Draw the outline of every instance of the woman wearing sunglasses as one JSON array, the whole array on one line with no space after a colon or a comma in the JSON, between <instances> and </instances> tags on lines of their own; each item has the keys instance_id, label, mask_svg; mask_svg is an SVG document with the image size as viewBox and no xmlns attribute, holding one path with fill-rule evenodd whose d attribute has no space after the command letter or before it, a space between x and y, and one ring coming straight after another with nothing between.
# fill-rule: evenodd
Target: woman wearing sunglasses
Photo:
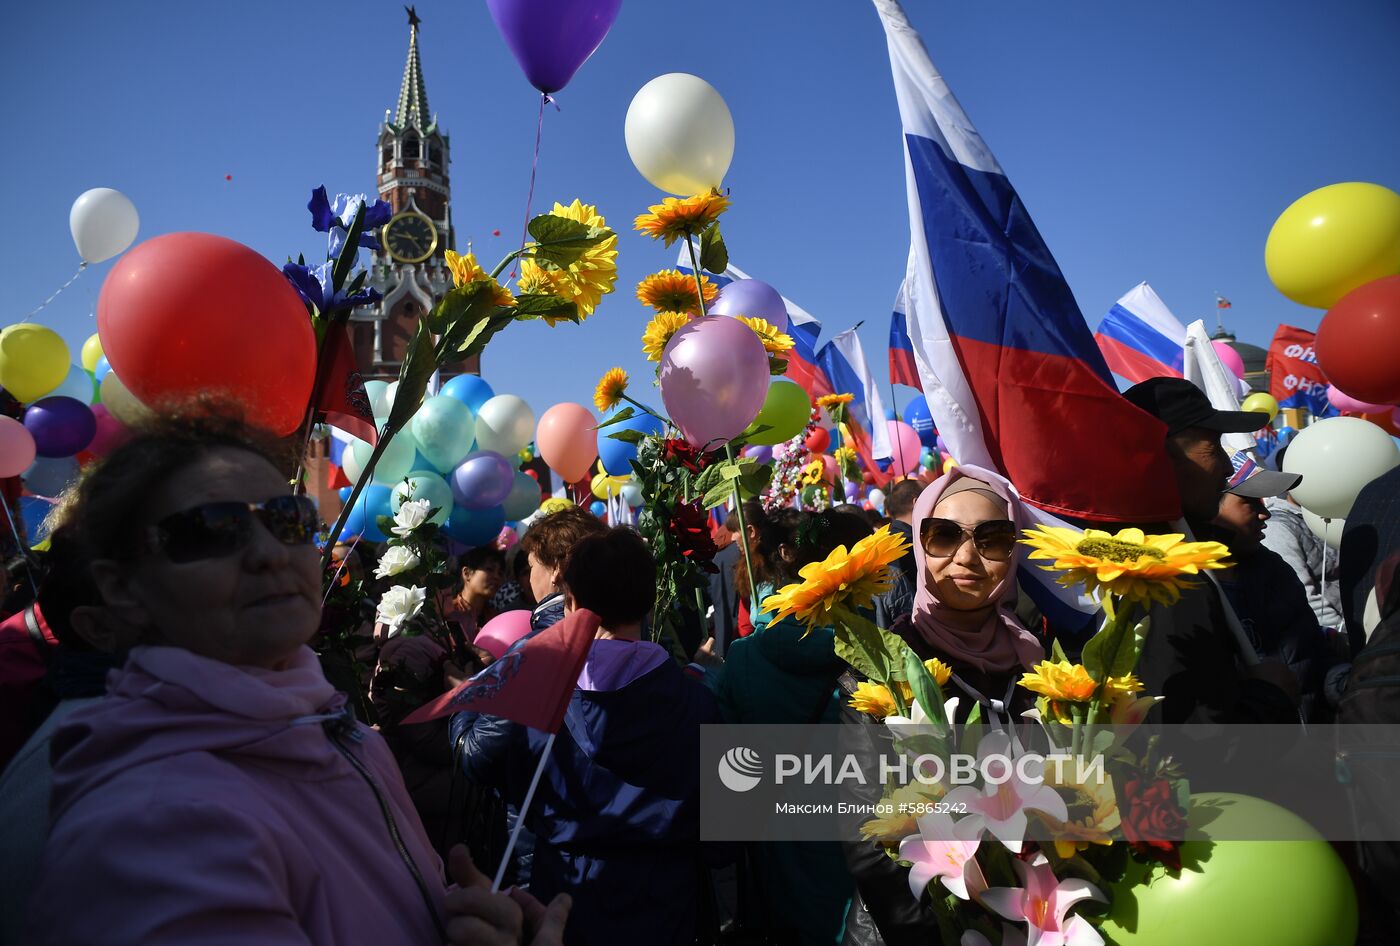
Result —
<instances>
[{"instance_id":1,"label":"woman wearing sunglasses","mask_svg":"<svg viewBox=\"0 0 1400 946\"><path fill-rule=\"evenodd\" d=\"M1017 599L1018 540L1029 519L1015 491L994 472L961 465L926 487L915 503L912 518L917 581L912 614L897 619L892 628L922 659L937 658L952 667L952 676L943 688L946 697L958 697L957 721L965 720L973 705L981 705L983 719L993 725L1019 722L1019 713L1033 706L1033 695L1015 685L1023 672L1045 657L1043 647L1011 611ZM877 840L861 840L844 844L848 865L856 879L859 895L848 914L845 943L852 946L881 943L938 942L939 925L929 905L910 896L909 870L888 857ZM887 732L872 716L853 710L844 698L842 722L861 727L847 730L852 751L873 757ZM858 681L850 672L840 679L844 697L853 693ZM880 786L874 785L858 802L873 803L879 800ZM847 836L860 837L857 828Z\"/></svg>"},{"instance_id":2,"label":"woman wearing sunglasses","mask_svg":"<svg viewBox=\"0 0 1400 946\"><path fill-rule=\"evenodd\" d=\"M276 448L234 422L209 417L162 421L117 449L82 480L72 518L107 609L130 634L131 656L108 680L108 696L70 716L53 737L52 829L31 903L26 943L77 943L440 944L473 930L472 943L518 942L522 908L509 898L490 894L459 854L454 873L467 889L448 894L435 856L383 740L348 713L345 698L327 683L314 653L306 645L318 628L321 597L317 510L306 497L289 495L287 479L272 460Z\"/></svg>"}]
</instances>

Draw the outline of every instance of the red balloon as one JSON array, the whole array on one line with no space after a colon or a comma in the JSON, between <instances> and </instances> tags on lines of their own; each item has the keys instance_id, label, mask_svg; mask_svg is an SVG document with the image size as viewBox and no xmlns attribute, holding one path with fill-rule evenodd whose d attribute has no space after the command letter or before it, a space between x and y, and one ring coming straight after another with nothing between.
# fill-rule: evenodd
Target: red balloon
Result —
<instances>
[{"instance_id":1,"label":"red balloon","mask_svg":"<svg viewBox=\"0 0 1400 946\"><path fill-rule=\"evenodd\" d=\"M1400 274L1372 281L1343 296L1322 319L1315 337L1316 360L1329 381L1341 391L1357 400L1377 404L1394 404L1400 400L1400 295Z\"/></svg>"},{"instance_id":2,"label":"red balloon","mask_svg":"<svg viewBox=\"0 0 1400 946\"><path fill-rule=\"evenodd\" d=\"M302 299L277 267L251 248L223 237L200 233L175 233L155 237L126 252L107 276L97 304L98 328L105 356L126 387L145 404L153 406L208 393L243 406L248 421L282 436L296 431L302 422L312 390L317 357L315 337Z\"/></svg>"},{"instance_id":3,"label":"red balloon","mask_svg":"<svg viewBox=\"0 0 1400 946\"><path fill-rule=\"evenodd\" d=\"M807 449L817 454L824 453L830 445L830 434L825 428L817 427L806 437L805 442Z\"/></svg>"}]
</instances>

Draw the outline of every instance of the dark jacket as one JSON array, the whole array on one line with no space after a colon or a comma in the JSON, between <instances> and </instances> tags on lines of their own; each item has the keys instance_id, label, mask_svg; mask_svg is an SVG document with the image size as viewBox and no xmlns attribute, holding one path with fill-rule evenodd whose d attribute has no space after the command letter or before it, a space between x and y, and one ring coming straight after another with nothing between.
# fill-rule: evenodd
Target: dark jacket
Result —
<instances>
[{"instance_id":1,"label":"dark jacket","mask_svg":"<svg viewBox=\"0 0 1400 946\"><path fill-rule=\"evenodd\" d=\"M525 822L537 838L529 889L542 901L567 891L575 900L565 935L566 944L690 944L695 937L698 901L703 889L699 840L699 726L720 721L713 694L667 658L639 675L615 677L602 689L575 689ZM464 738L462 766L469 779L497 788L509 803L521 804L549 736L500 718L457 716L452 722L453 738ZM589 665L602 642L595 642Z\"/></svg>"},{"instance_id":2,"label":"dark jacket","mask_svg":"<svg viewBox=\"0 0 1400 946\"><path fill-rule=\"evenodd\" d=\"M1400 467L1396 467L1363 487L1347 516L1340 549L1342 605L1352 654L1357 654L1367 644L1363 623L1367 601L1375 586L1377 569L1386 558L1400 549Z\"/></svg>"},{"instance_id":3,"label":"dark jacket","mask_svg":"<svg viewBox=\"0 0 1400 946\"><path fill-rule=\"evenodd\" d=\"M718 570L709 578L709 595L712 608L712 632L717 644L717 653L724 655L732 642L738 637L737 626L737 592L735 582L735 568L742 568L742 548L736 540L717 553L713 561Z\"/></svg>"}]
</instances>

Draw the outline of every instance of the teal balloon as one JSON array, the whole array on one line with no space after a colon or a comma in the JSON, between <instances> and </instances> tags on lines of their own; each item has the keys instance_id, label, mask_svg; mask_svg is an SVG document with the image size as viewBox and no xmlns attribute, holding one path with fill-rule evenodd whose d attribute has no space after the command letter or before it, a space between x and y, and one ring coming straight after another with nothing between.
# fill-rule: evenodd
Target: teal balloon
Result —
<instances>
[{"instance_id":1,"label":"teal balloon","mask_svg":"<svg viewBox=\"0 0 1400 946\"><path fill-rule=\"evenodd\" d=\"M92 376L80 366L72 366L67 376L56 388L44 396L44 398L63 396L74 399L85 405L92 405L97 393L97 385Z\"/></svg>"},{"instance_id":2,"label":"teal balloon","mask_svg":"<svg viewBox=\"0 0 1400 946\"><path fill-rule=\"evenodd\" d=\"M450 471L468 455L475 436L475 420L470 409L460 401L446 395L439 395L426 399L408 425L421 453L441 474Z\"/></svg>"},{"instance_id":3,"label":"teal balloon","mask_svg":"<svg viewBox=\"0 0 1400 946\"><path fill-rule=\"evenodd\" d=\"M347 518L337 541L345 541L358 535L365 541L382 542L388 538L377 525L379 517L392 515L391 504L391 490L387 486L372 484L364 488ZM342 499L349 499L348 492Z\"/></svg>"},{"instance_id":4,"label":"teal balloon","mask_svg":"<svg viewBox=\"0 0 1400 946\"><path fill-rule=\"evenodd\" d=\"M445 529L449 537L465 545L474 547L489 544L497 538L506 521L506 516L501 506L482 509L467 509L463 507L454 507Z\"/></svg>"},{"instance_id":5,"label":"teal balloon","mask_svg":"<svg viewBox=\"0 0 1400 946\"><path fill-rule=\"evenodd\" d=\"M761 426L768 426L768 430L743 437L750 444L773 446L788 440L802 432L810 421L812 402L806 391L794 382L783 379L774 379L771 384L761 409L749 429L754 430Z\"/></svg>"},{"instance_id":6,"label":"teal balloon","mask_svg":"<svg viewBox=\"0 0 1400 946\"><path fill-rule=\"evenodd\" d=\"M448 380L441 389L440 395L453 398L464 404L475 414L485 402L495 396L495 392L490 385L477 375L469 374L462 374Z\"/></svg>"},{"instance_id":7,"label":"teal balloon","mask_svg":"<svg viewBox=\"0 0 1400 946\"><path fill-rule=\"evenodd\" d=\"M400 481L410 472L415 456L415 440L404 431L400 431L389 442L376 465L371 482L391 486ZM342 457L342 466L348 479L356 483L361 477L365 466L373 454L374 448L367 442L356 438Z\"/></svg>"},{"instance_id":8,"label":"teal balloon","mask_svg":"<svg viewBox=\"0 0 1400 946\"><path fill-rule=\"evenodd\" d=\"M1177 877L1165 872L1144 884L1147 867L1131 861L1125 879L1112 889L1113 906L1102 928L1118 946L1179 946L1183 944L1229 943L1233 946L1331 946L1354 943L1358 925L1357 899L1348 872L1332 846L1299 816L1269 801L1231 793L1193 794L1188 822L1210 840L1187 840L1180 849L1183 868ZM1243 840L1239 838L1285 838L1289 840Z\"/></svg>"},{"instance_id":9,"label":"teal balloon","mask_svg":"<svg viewBox=\"0 0 1400 946\"><path fill-rule=\"evenodd\" d=\"M396 513L404 501L411 500L427 500L435 510L431 521L440 526L447 523L453 507L453 498L451 489L441 475L415 472L393 488L391 503L391 510Z\"/></svg>"},{"instance_id":10,"label":"teal balloon","mask_svg":"<svg viewBox=\"0 0 1400 946\"><path fill-rule=\"evenodd\" d=\"M520 520L537 510L541 502L542 491L539 482L522 471L515 471L510 493L502 505L505 517L509 520Z\"/></svg>"}]
</instances>

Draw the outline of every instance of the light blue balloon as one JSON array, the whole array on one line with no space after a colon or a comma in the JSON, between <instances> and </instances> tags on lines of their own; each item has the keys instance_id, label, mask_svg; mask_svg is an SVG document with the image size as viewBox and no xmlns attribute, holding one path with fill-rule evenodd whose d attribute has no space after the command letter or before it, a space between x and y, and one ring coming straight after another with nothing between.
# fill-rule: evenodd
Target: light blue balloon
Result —
<instances>
[{"instance_id":1,"label":"light blue balloon","mask_svg":"<svg viewBox=\"0 0 1400 946\"><path fill-rule=\"evenodd\" d=\"M408 475L407 480L397 484L393 489L391 504L392 512L396 513L405 500L427 500L432 508L436 510L430 520L439 526L444 525L448 521L453 505L452 491L442 476L434 474L417 473Z\"/></svg>"},{"instance_id":2,"label":"light blue balloon","mask_svg":"<svg viewBox=\"0 0 1400 946\"><path fill-rule=\"evenodd\" d=\"M31 546L40 542L48 536L48 530L44 526L44 521L54 504L37 496L21 496L18 501L18 509L25 533Z\"/></svg>"},{"instance_id":3,"label":"light blue balloon","mask_svg":"<svg viewBox=\"0 0 1400 946\"><path fill-rule=\"evenodd\" d=\"M350 485L345 487L341 487L337 492L338 496L342 503L346 502L350 497L353 489Z\"/></svg>"},{"instance_id":4,"label":"light blue balloon","mask_svg":"<svg viewBox=\"0 0 1400 946\"><path fill-rule=\"evenodd\" d=\"M495 393L490 385L477 375L471 374L462 374L448 380L440 389L440 396L450 397L466 405L474 416L485 402L494 397Z\"/></svg>"},{"instance_id":5,"label":"light blue balloon","mask_svg":"<svg viewBox=\"0 0 1400 946\"><path fill-rule=\"evenodd\" d=\"M85 405L91 405L97 393L97 387L92 376L80 366L72 366L67 376L56 388L43 396L44 398L61 396L72 398Z\"/></svg>"},{"instance_id":6,"label":"light blue balloon","mask_svg":"<svg viewBox=\"0 0 1400 946\"><path fill-rule=\"evenodd\" d=\"M449 396L440 394L426 400L411 420L409 426L421 454L442 474L450 471L467 456L474 438L475 422L472 413L465 404Z\"/></svg>"},{"instance_id":7,"label":"light blue balloon","mask_svg":"<svg viewBox=\"0 0 1400 946\"><path fill-rule=\"evenodd\" d=\"M107 374L111 371L111 367L105 355L99 359L94 368L93 375L96 382L99 386Z\"/></svg>"},{"instance_id":8,"label":"light blue balloon","mask_svg":"<svg viewBox=\"0 0 1400 946\"><path fill-rule=\"evenodd\" d=\"M494 541L505 524L505 514L500 506L483 509L469 509L460 506L454 507L445 530L449 537L469 547L474 547L488 544Z\"/></svg>"},{"instance_id":9,"label":"light blue balloon","mask_svg":"<svg viewBox=\"0 0 1400 946\"><path fill-rule=\"evenodd\" d=\"M540 507L542 493L540 483L522 471L515 471L510 493L502 505L506 518L510 520L520 520L536 511Z\"/></svg>"},{"instance_id":10,"label":"light blue balloon","mask_svg":"<svg viewBox=\"0 0 1400 946\"><path fill-rule=\"evenodd\" d=\"M32 493L42 497L56 497L75 480L79 469L79 463L72 456L57 458L39 457L23 475L26 488Z\"/></svg>"},{"instance_id":11,"label":"light blue balloon","mask_svg":"<svg viewBox=\"0 0 1400 946\"><path fill-rule=\"evenodd\" d=\"M415 449L415 458L410 468L410 472L417 472L438 473L437 468L419 451Z\"/></svg>"},{"instance_id":12,"label":"light blue balloon","mask_svg":"<svg viewBox=\"0 0 1400 946\"><path fill-rule=\"evenodd\" d=\"M626 430L631 430L647 435L660 435L665 427L660 420L650 414L639 413L628 420L600 429L596 432L599 457L607 474L614 476L625 476L632 473L630 462L638 456L638 446L614 439L608 435ZM613 412L609 417L614 416L618 412Z\"/></svg>"},{"instance_id":13,"label":"light blue balloon","mask_svg":"<svg viewBox=\"0 0 1400 946\"><path fill-rule=\"evenodd\" d=\"M602 517L606 511L606 505L600 500L594 500L589 507L591 513L596 517Z\"/></svg>"},{"instance_id":14,"label":"light blue balloon","mask_svg":"<svg viewBox=\"0 0 1400 946\"><path fill-rule=\"evenodd\" d=\"M372 482L390 486L402 480L409 472L415 456L416 445L413 438L406 429L396 434L386 447L374 469ZM372 456L374 448L367 442L357 438L343 457L343 467L349 480L358 481L366 464Z\"/></svg>"},{"instance_id":15,"label":"light blue balloon","mask_svg":"<svg viewBox=\"0 0 1400 946\"><path fill-rule=\"evenodd\" d=\"M344 541L358 535L365 541L382 542L388 537L377 527L378 517L391 515L391 491L389 487L371 483L362 490L341 531L338 541ZM349 499L348 486L342 500Z\"/></svg>"}]
</instances>

